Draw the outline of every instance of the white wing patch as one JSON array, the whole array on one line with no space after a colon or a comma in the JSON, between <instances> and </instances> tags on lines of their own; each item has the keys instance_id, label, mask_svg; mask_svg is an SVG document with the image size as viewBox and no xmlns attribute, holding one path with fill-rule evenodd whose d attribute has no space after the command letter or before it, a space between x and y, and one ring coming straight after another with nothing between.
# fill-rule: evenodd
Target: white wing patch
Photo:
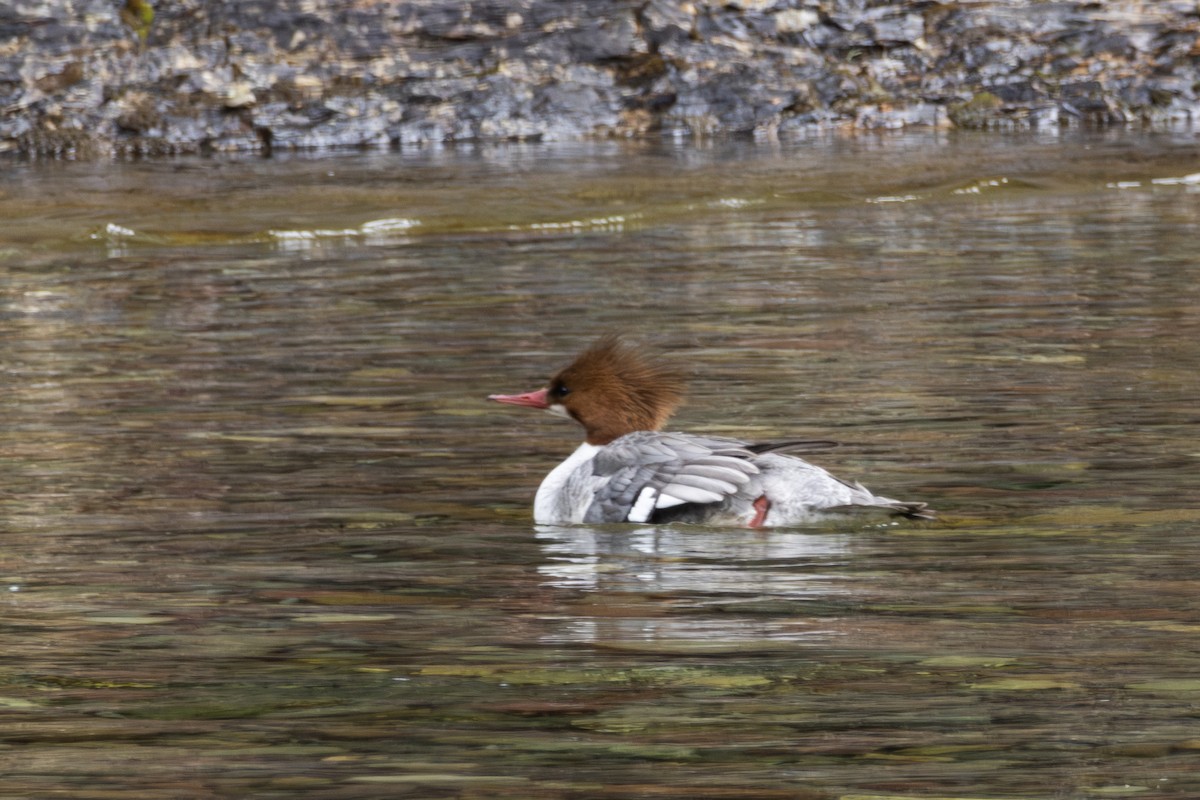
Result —
<instances>
[{"instance_id":1,"label":"white wing patch","mask_svg":"<svg viewBox=\"0 0 1200 800\"><path fill-rule=\"evenodd\" d=\"M631 522L643 523L648 521L654 509L663 506L659 505L660 494L658 490L648 486L642 489L637 499L628 513L627 520Z\"/></svg>"},{"instance_id":2,"label":"white wing patch","mask_svg":"<svg viewBox=\"0 0 1200 800\"><path fill-rule=\"evenodd\" d=\"M626 520L632 522L647 522L655 509L662 509L692 503L716 503L735 493L739 487L735 483L745 483L749 478L742 473L727 469L719 476L727 480L721 480L715 477L676 474L670 483L660 489L650 486L642 488L636 500L628 512Z\"/></svg>"}]
</instances>

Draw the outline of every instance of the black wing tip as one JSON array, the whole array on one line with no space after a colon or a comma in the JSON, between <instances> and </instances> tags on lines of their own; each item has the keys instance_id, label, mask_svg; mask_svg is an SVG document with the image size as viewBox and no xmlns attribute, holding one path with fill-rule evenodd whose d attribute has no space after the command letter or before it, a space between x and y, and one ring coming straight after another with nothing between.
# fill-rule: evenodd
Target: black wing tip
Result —
<instances>
[{"instance_id":1,"label":"black wing tip","mask_svg":"<svg viewBox=\"0 0 1200 800\"><path fill-rule=\"evenodd\" d=\"M923 502L902 502L889 506L895 511L896 515L907 519L932 521L938 519L937 512L928 508L927 504Z\"/></svg>"},{"instance_id":2,"label":"black wing tip","mask_svg":"<svg viewBox=\"0 0 1200 800\"><path fill-rule=\"evenodd\" d=\"M757 443L745 445L745 449L755 454L783 451L800 452L816 452L828 450L839 447L841 443L831 440L788 440L788 441Z\"/></svg>"},{"instance_id":3,"label":"black wing tip","mask_svg":"<svg viewBox=\"0 0 1200 800\"><path fill-rule=\"evenodd\" d=\"M854 514L882 513L892 517L901 517L906 519L930 521L938 519L937 512L928 508L927 504L922 502L909 502L885 500L877 503L839 505L820 509L820 511L827 512Z\"/></svg>"}]
</instances>

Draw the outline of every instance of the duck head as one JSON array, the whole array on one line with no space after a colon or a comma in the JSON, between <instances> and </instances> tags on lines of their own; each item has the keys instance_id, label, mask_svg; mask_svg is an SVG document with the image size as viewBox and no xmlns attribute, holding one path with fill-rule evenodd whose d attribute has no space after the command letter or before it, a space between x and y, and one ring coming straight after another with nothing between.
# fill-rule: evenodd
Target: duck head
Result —
<instances>
[{"instance_id":1,"label":"duck head","mask_svg":"<svg viewBox=\"0 0 1200 800\"><path fill-rule=\"evenodd\" d=\"M583 426L588 444L603 445L633 431L660 430L683 400L684 382L681 374L615 336L605 336L582 353L572 363L555 374L544 388L518 395L490 395L488 399L502 403L541 409L573 419Z\"/></svg>"}]
</instances>

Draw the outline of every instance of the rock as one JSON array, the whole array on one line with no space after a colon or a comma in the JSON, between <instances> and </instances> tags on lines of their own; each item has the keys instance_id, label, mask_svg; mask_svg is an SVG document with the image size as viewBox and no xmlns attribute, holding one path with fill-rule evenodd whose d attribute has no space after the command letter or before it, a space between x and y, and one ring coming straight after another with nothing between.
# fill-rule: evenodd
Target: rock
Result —
<instances>
[{"instance_id":1,"label":"rock","mask_svg":"<svg viewBox=\"0 0 1200 800\"><path fill-rule=\"evenodd\" d=\"M867 129L946 124L977 128L1128 124L1168 127L1191 123L1200 115L1200 11L1195 0L1110 0L977 0L971 3L847 0L649 0L633 5L615 0L365 0L352 4L323 0L245 0L235 3L86 0L10 0L0 8L0 152L59 157L256 149L392 146L467 139L570 139L662 133L674 136L744 135L769 136L833 125Z\"/></svg>"}]
</instances>

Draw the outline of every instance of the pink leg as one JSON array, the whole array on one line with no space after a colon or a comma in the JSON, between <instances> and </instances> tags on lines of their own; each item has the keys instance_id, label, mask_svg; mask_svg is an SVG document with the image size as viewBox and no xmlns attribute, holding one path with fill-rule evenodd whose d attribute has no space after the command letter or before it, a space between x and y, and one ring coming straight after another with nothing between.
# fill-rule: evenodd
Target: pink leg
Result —
<instances>
[{"instance_id":1,"label":"pink leg","mask_svg":"<svg viewBox=\"0 0 1200 800\"><path fill-rule=\"evenodd\" d=\"M766 495L762 495L753 502L753 506L756 512L756 514L749 524L750 528L758 528L763 526L768 512L771 506L771 504Z\"/></svg>"}]
</instances>

